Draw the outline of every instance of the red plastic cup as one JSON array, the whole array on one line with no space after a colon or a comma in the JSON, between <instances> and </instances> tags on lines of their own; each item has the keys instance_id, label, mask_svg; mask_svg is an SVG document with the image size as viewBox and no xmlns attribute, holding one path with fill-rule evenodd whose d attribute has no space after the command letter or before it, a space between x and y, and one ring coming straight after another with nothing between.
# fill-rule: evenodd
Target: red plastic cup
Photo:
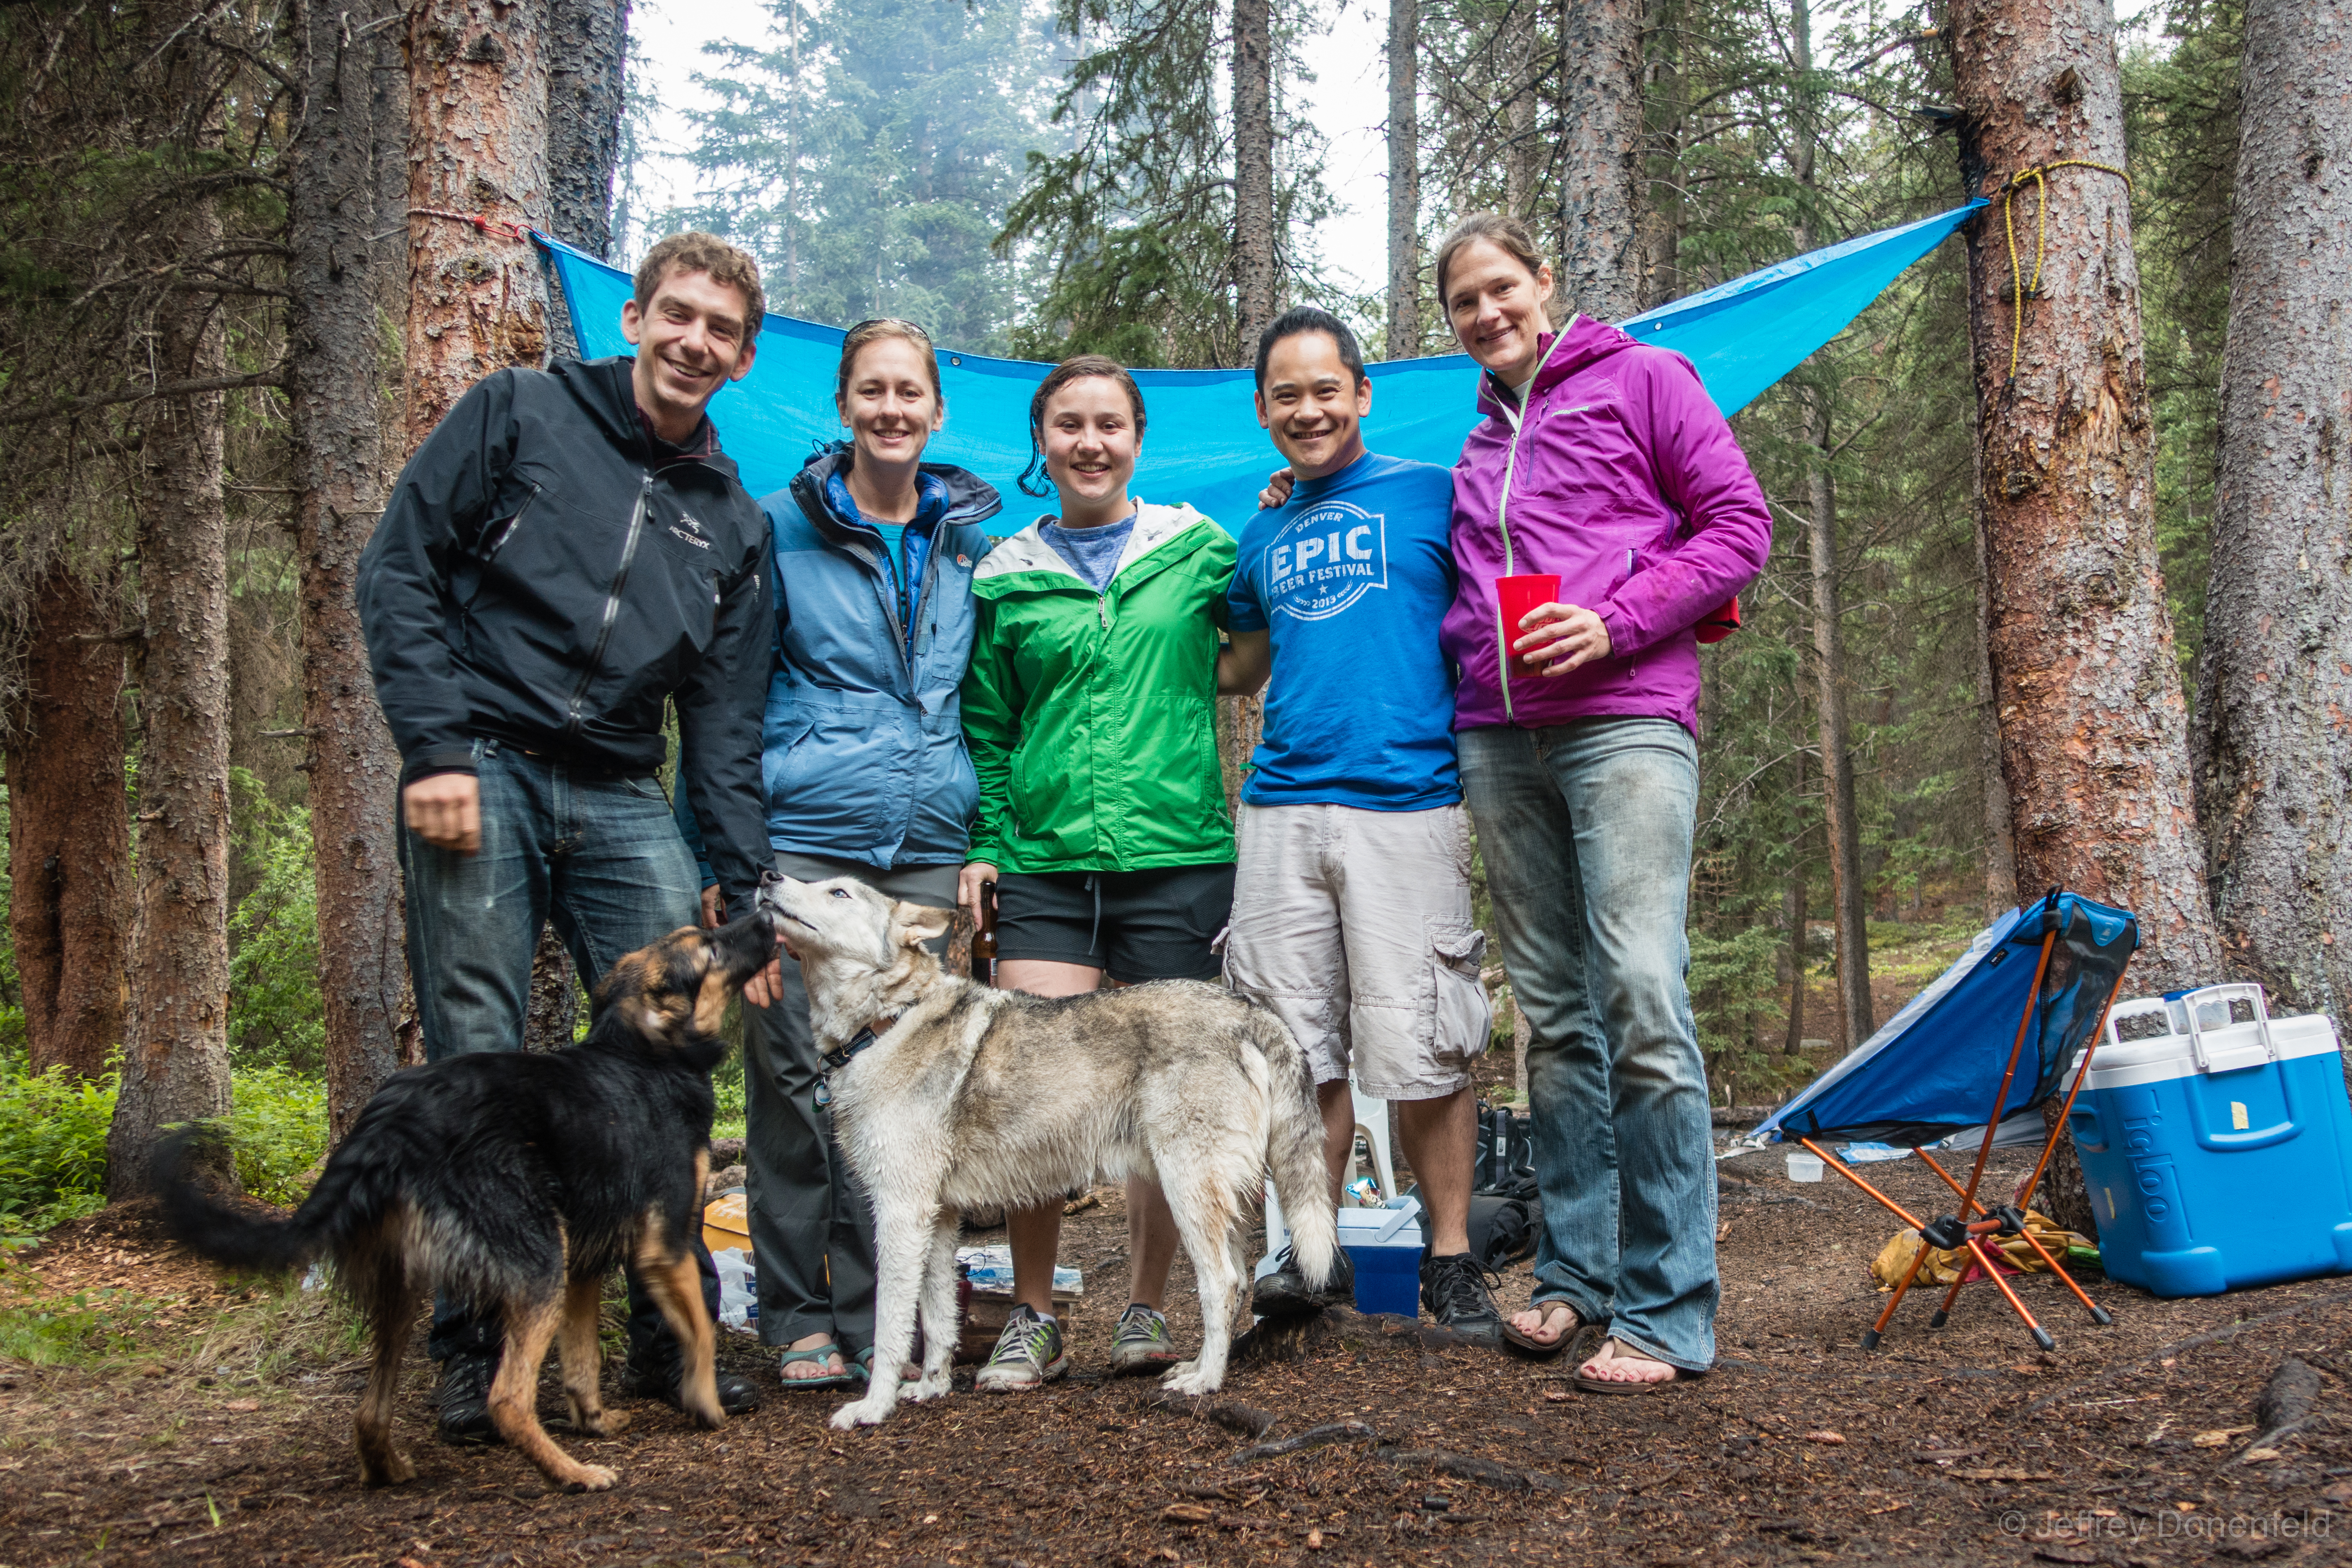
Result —
<instances>
[{"instance_id":1,"label":"red plastic cup","mask_svg":"<svg viewBox=\"0 0 2352 1568\"><path fill-rule=\"evenodd\" d=\"M1523 658L1512 653L1512 644L1526 633L1519 624L1524 617L1538 608L1558 601L1561 578L1558 574L1524 574L1497 577L1496 582L1500 610L1501 632L1500 655L1510 662L1513 672L1525 675L1536 674L1536 669Z\"/></svg>"}]
</instances>

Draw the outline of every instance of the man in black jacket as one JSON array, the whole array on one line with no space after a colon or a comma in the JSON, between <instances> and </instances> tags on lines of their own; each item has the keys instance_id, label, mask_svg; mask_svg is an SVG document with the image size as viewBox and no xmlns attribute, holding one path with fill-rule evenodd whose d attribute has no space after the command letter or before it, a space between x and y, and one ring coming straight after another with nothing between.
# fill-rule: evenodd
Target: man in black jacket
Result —
<instances>
[{"instance_id":1,"label":"man in black jacket","mask_svg":"<svg viewBox=\"0 0 2352 1568\"><path fill-rule=\"evenodd\" d=\"M401 790L408 955L427 1058L520 1047L536 944L551 917L592 989L612 960L699 917L700 880L659 785L665 702L677 710L681 770L726 901L747 909L769 855L759 760L772 641L761 570L769 528L704 413L710 396L751 370L764 299L754 262L713 236L689 233L661 241L640 267L622 323L637 356L496 371L464 395L406 465L360 565L357 591L378 696L404 759ZM440 1425L451 1438L488 1438L487 1398L502 1331L447 1298L436 1301L430 1351L443 1364ZM674 1401L683 1357L645 1291L633 1278L628 1385ZM757 1403L751 1384L721 1374L720 1397L731 1413ZM705 1252L706 1291L716 1307L715 1274Z\"/></svg>"}]
</instances>

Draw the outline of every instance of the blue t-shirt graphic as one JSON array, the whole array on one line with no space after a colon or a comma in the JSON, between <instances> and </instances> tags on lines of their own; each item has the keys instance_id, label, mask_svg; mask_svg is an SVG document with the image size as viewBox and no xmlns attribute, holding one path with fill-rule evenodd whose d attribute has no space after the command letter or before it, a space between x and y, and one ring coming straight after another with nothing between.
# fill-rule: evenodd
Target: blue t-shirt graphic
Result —
<instances>
[{"instance_id":1,"label":"blue t-shirt graphic","mask_svg":"<svg viewBox=\"0 0 2352 1568\"><path fill-rule=\"evenodd\" d=\"M1270 631L1274 672L1266 693L1265 734L1242 798L1255 805L1336 804L1380 810L1418 810L1454 804L1462 799L1454 760L1453 673L1438 644L1440 622L1455 592L1455 572L1449 542L1453 475L1445 467L1368 454L1333 476L1298 483L1286 506L1257 513L1241 530L1238 565L1229 594L1230 628L1237 632Z\"/></svg>"}]
</instances>

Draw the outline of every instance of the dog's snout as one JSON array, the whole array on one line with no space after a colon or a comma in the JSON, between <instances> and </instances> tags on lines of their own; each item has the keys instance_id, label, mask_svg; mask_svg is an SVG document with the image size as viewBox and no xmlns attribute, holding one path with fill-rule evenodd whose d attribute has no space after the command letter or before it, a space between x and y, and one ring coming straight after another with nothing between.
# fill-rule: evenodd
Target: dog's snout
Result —
<instances>
[{"instance_id":1,"label":"dog's snout","mask_svg":"<svg viewBox=\"0 0 2352 1568\"><path fill-rule=\"evenodd\" d=\"M772 866L762 870L760 879L761 887L767 888L779 885L786 880L782 873Z\"/></svg>"}]
</instances>

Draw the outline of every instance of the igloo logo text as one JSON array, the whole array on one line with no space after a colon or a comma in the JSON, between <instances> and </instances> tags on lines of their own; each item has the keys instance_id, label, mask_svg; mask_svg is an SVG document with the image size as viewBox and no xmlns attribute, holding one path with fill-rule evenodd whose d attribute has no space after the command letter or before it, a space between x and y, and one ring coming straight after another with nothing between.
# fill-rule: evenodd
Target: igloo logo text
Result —
<instances>
[{"instance_id":1,"label":"igloo logo text","mask_svg":"<svg viewBox=\"0 0 2352 1568\"><path fill-rule=\"evenodd\" d=\"M1265 551L1266 593L1272 611L1303 621L1317 621L1340 614L1370 590L1387 588L1384 517L1341 500L1309 507L1282 528Z\"/></svg>"}]
</instances>

